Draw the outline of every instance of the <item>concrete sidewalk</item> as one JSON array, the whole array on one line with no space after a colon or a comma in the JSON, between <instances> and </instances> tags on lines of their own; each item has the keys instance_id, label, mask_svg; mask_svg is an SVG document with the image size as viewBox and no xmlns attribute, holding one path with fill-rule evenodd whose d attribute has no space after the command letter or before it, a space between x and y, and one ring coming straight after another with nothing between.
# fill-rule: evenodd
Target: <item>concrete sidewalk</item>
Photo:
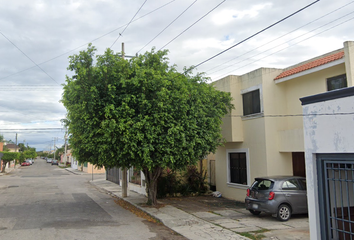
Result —
<instances>
[{"instance_id":1,"label":"concrete sidewalk","mask_svg":"<svg viewBox=\"0 0 354 240\"><path fill-rule=\"evenodd\" d=\"M266 214L262 214L259 216L254 216L247 211L243 206L236 206L236 202L230 209L230 203L227 207L223 207L220 203L221 199L215 198L209 198L205 199L204 197L189 198L163 199L159 201L163 207L157 208L146 206L147 198L142 195L132 191L128 191L128 198L122 198L122 191L119 185L104 179L104 175L99 178L89 182L98 188L131 204L155 218L171 229L189 239L195 240L220 239L250 239L241 235L249 234L252 236L261 234L264 237L256 239L271 240L275 240L279 239L286 240L310 240L308 218L305 216L293 216L288 222L281 222ZM69 168L65 170L77 174L83 173L82 172ZM218 203L211 206L212 202Z\"/></svg>"},{"instance_id":2,"label":"concrete sidewalk","mask_svg":"<svg viewBox=\"0 0 354 240\"><path fill-rule=\"evenodd\" d=\"M7 168L5 169L5 173L0 173L0 176L5 175L12 172L14 170L19 168L20 166L21 165L16 165L16 166L11 168Z\"/></svg>"},{"instance_id":3,"label":"concrete sidewalk","mask_svg":"<svg viewBox=\"0 0 354 240\"><path fill-rule=\"evenodd\" d=\"M237 234L237 233L219 225L208 222L200 218L187 213L173 206L169 205L159 208L147 207L143 207L147 201L147 197L129 190L129 196L126 198L122 198L122 192L120 186L104 179L97 179L99 180L90 181L90 183L101 189L105 190L109 193L128 202L143 211L147 213L164 224L166 226L189 239L196 240L223 240L228 239L243 240L250 239Z\"/></svg>"}]
</instances>

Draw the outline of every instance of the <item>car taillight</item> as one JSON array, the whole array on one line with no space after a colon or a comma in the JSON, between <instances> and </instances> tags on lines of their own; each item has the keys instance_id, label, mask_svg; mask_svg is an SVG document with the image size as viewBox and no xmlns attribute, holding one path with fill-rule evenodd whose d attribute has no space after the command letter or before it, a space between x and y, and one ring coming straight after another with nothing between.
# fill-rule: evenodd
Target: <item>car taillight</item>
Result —
<instances>
[{"instance_id":1,"label":"car taillight","mask_svg":"<svg viewBox=\"0 0 354 240\"><path fill-rule=\"evenodd\" d=\"M275 193L274 192L270 192L269 195L268 200L273 200L275 196Z\"/></svg>"},{"instance_id":2,"label":"car taillight","mask_svg":"<svg viewBox=\"0 0 354 240\"><path fill-rule=\"evenodd\" d=\"M250 189L247 189L247 197L251 196L250 195Z\"/></svg>"}]
</instances>

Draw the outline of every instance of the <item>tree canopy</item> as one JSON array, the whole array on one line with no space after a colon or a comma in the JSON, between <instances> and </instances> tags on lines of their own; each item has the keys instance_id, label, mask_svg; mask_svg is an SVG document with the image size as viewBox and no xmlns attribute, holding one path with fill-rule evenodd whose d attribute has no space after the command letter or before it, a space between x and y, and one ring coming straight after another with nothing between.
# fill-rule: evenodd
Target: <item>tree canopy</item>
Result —
<instances>
[{"instance_id":1,"label":"tree canopy","mask_svg":"<svg viewBox=\"0 0 354 240\"><path fill-rule=\"evenodd\" d=\"M0 152L1 153L3 153L3 157L2 155L1 159L4 163L3 167L2 172L5 172L6 163L14 160L19 159L20 155L20 153L18 152L10 152L2 151L4 152Z\"/></svg>"},{"instance_id":2,"label":"tree canopy","mask_svg":"<svg viewBox=\"0 0 354 240\"><path fill-rule=\"evenodd\" d=\"M194 164L222 144L221 126L222 118L232 107L230 94L216 90L213 85L206 83L207 79L200 74L193 75L187 71L180 73L168 63L167 50L157 52L153 50L130 60L125 60L108 48L104 54L94 59L96 49L90 45L88 49L70 57L70 63L68 69L75 73L71 78L67 76L62 101L67 110L67 123L70 135L69 140L74 155L78 157L79 161L87 161L107 168L116 167L134 167L143 170L149 187L149 194L155 195L154 182L161 174L161 170L167 167L171 169L181 169L190 164ZM152 196L149 200L155 201Z\"/></svg>"}]
</instances>

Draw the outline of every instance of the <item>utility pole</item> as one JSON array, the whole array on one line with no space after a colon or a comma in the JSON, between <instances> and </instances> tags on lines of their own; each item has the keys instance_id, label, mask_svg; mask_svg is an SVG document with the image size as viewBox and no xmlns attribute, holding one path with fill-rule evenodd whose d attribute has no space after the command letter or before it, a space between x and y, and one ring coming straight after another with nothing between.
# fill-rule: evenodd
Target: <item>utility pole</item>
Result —
<instances>
[{"instance_id":1,"label":"utility pole","mask_svg":"<svg viewBox=\"0 0 354 240\"><path fill-rule=\"evenodd\" d=\"M123 198L127 197L127 170L124 166L122 176L122 196ZM125 59L124 43L122 43L122 58Z\"/></svg>"},{"instance_id":2,"label":"utility pole","mask_svg":"<svg viewBox=\"0 0 354 240\"><path fill-rule=\"evenodd\" d=\"M55 159L55 151L56 153L55 144L55 137L54 140L54 161Z\"/></svg>"},{"instance_id":3,"label":"utility pole","mask_svg":"<svg viewBox=\"0 0 354 240\"><path fill-rule=\"evenodd\" d=\"M16 139L15 152L17 152L17 136L18 136L16 132ZM16 166L17 160L15 160L14 167ZM10 167L10 166L9 165L9 167Z\"/></svg>"},{"instance_id":4,"label":"utility pole","mask_svg":"<svg viewBox=\"0 0 354 240\"><path fill-rule=\"evenodd\" d=\"M14 139L16 139L15 152L17 152L17 138L18 134L16 132L16 138Z\"/></svg>"},{"instance_id":5,"label":"utility pole","mask_svg":"<svg viewBox=\"0 0 354 240\"><path fill-rule=\"evenodd\" d=\"M64 164L66 165L67 156L66 158L67 147L67 127L66 130L64 138L65 144L65 148L64 152L65 150L64 155Z\"/></svg>"}]
</instances>

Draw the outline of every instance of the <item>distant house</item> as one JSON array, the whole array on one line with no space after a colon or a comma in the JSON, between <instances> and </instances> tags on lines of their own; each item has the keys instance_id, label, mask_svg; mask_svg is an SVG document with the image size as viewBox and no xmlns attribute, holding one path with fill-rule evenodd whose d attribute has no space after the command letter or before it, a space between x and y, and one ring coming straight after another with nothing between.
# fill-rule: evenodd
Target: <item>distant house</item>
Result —
<instances>
[{"instance_id":1,"label":"distant house","mask_svg":"<svg viewBox=\"0 0 354 240\"><path fill-rule=\"evenodd\" d=\"M235 109L223 119L222 133L226 141L225 145L217 149L214 155L208 156L210 163L215 163L215 178L216 190L221 192L227 198L244 201L246 189L250 187L255 177L271 175L293 175L306 176L305 163L304 131L302 115L302 108L299 99L303 97L343 88L354 86L354 42L345 42L343 48L318 56L285 69L261 68L240 76L230 75L213 83L217 89L231 93ZM212 170L212 164L208 164Z\"/></svg>"},{"instance_id":2,"label":"distant house","mask_svg":"<svg viewBox=\"0 0 354 240\"><path fill-rule=\"evenodd\" d=\"M11 152L19 152L20 148L18 145L14 144L5 144L5 145L9 150ZM7 162L6 168L16 167L15 166L15 161L9 161L11 162ZM0 151L3 151L3 143L0 143L0 149L1 149ZM3 165L2 161L1 160L0 169L1 171L3 167L2 165Z\"/></svg>"},{"instance_id":3,"label":"distant house","mask_svg":"<svg viewBox=\"0 0 354 240\"><path fill-rule=\"evenodd\" d=\"M9 150L11 152L19 152L20 148L18 145L14 144L5 144L5 145Z\"/></svg>"},{"instance_id":4,"label":"distant house","mask_svg":"<svg viewBox=\"0 0 354 240\"><path fill-rule=\"evenodd\" d=\"M307 179L307 187L310 231L311 239L354 239L354 87L351 87L302 98L303 111L304 133Z\"/></svg>"},{"instance_id":5,"label":"distant house","mask_svg":"<svg viewBox=\"0 0 354 240\"><path fill-rule=\"evenodd\" d=\"M105 173L105 168L100 168L95 165L93 165L90 163L79 163L76 158L72 155L71 150L67 150L66 155L66 160L64 154L61 157L61 162L67 164L65 163L70 163L71 167L71 168L88 173Z\"/></svg>"}]
</instances>

